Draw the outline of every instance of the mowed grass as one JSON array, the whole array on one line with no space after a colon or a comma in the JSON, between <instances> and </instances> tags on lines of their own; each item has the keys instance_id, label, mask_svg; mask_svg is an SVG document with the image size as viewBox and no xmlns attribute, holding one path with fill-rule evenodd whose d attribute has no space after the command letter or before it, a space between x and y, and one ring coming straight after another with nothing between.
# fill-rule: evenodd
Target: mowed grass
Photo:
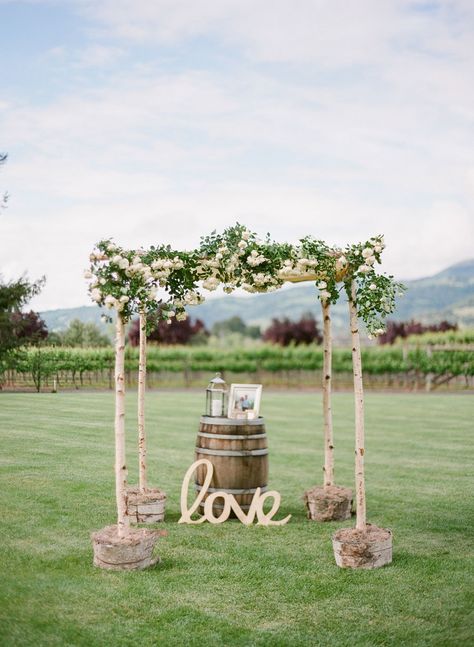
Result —
<instances>
[{"instance_id":1,"label":"mowed grass","mask_svg":"<svg viewBox=\"0 0 474 647\"><path fill-rule=\"evenodd\" d=\"M115 522L113 467L113 398L112 393L0 394L1 518L0 645L73 645L96 646L147 645L369 646L474 645L474 399L468 395L366 394L366 466L369 521L394 531L394 560L391 566L373 571L338 570L332 554L331 534L344 523L321 524L307 521L301 497L305 489L321 481L322 433L320 394L264 392L263 406L270 446L270 485L282 493L280 517L292 513L290 524L280 528L245 527L236 522L190 526L178 525L181 481L191 462L204 395L200 392L152 392L147 395L150 482L169 493L165 527L170 535L158 541L162 564L146 572L106 572L93 567L89 532ZM334 395L337 482L344 486L353 484L353 397L349 394ZM130 483L137 481L135 393L127 394L128 451Z\"/></svg>"}]
</instances>

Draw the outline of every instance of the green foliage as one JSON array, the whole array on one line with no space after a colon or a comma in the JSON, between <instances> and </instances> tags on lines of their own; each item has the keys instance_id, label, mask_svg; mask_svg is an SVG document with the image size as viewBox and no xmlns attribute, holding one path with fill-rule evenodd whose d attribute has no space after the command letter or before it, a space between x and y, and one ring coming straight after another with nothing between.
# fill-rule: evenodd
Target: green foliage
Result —
<instances>
[{"instance_id":1,"label":"green foliage","mask_svg":"<svg viewBox=\"0 0 474 647\"><path fill-rule=\"evenodd\" d=\"M166 521L160 526L169 532L156 546L162 562L150 571L114 573L93 568L89 533L116 521L113 463L113 393L1 394L0 419L1 470L0 475L1 538L0 619L2 647L64 646L217 647L463 647L474 644L473 608L474 566L469 508L472 488L472 404L468 396L367 393L366 402L366 460L368 518L372 523L393 529L393 565L374 571L344 571L335 566L330 539L336 529L355 523L309 523L302 500L302 491L319 482L323 457L321 398L312 393L264 392L262 402L270 449L270 487L282 493L278 519L292 513L291 521L282 528L245 527L231 520L219 526L177 524L182 476L192 462L199 417L204 407L203 393L181 392L150 393L147 403L149 481L167 492ZM354 485L353 394L337 393L333 395L336 447L336 473L338 485ZM127 449L130 484L137 483L136 398L127 398Z\"/></svg>"},{"instance_id":2,"label":"green foliage","mask_svg":"<svg viewBox=\"0 0 474 647\"><path fill-rule=\"evenodd\" d=\"M30 338L25 333L28 329L24 326L19 327L16 323L18 314L21 313L22 308L35 296L40 292L45 282L45 276L37 281L31 282L24 276L17 280L4 283L0 281L0 372L9 364L18 353L18 349L22 346L37 342L38 338L35 334Z\"/></svg>"},{"instance_id":3,"label":"green foliage","mask_svg":"<svg viewBox=\"0 0 474 647\"><path fill-rule=\"evenodd\" d=\"M403 340L400 340L399 343L409 344L426 345L474 345L474 329L461 329L463 330L458 330L432 333L434 332L428 332L421 335L412 335Z\"/></svg>"},{"instance_id":4,"label":"green foliage","mask_svg":"<svg viewBox=\"0 0 474 647\"><path fill-rule=\"evenodd\" d=\"M111 345L111 340L107 335L102 333L98 327L93 323L85 323L78 319L73 319L66 330L49 334L49 342L55 345L79 348L84 348L105 347Z\"/></svg>"},{"instance_id":5,"label":"green foliage","mask_svg":"<svg viewBox=\"0 0 474 647\"><path fill-rule=\"evenodd\" d=\"M244 226L238 223L220 233L214 231L208 236L202 237L200 247L189 252L178 252L169 246L153 247L148 250L127 250L119 247L110 240L101 240L90 256L91 266L85 273L85 278L90 280L89 293L95 302L110 309L115 308L126 321L138 312L155 313L159 304L160 317L170 320L173 316L182 321L187 317L186 306L199 304L204 299L198 288L200 282L203 289L212 291L221 286L227 294L240 287L248 292L271 292L281 287L285 281L293 282L315 280L321 301L336 303L339 297L338 283L343 281L349 296L352 281L356 282L359 293L357 300L358 313L366 325L369 334L376 335L383 331L384 319L395 309L395 297L404 288L390 276L376 273L374 267L380 260L384 246L383 236L376 236L363 243L347 246L344 250L329 247L322 241L308 237L301 240L299 245L274 242L268 234L264 241ZM166 303L156 297L159 287L167 293Z\"/></svg>"},{"instance_id":6,"label":"green foliage","mask_svg":"<svg viewBox=\"0 0 474 647\"><path fill-rule=\"evenodd\" d=\"M264 344L251 348L240 347L224 349L188 346L164 347L149 345L147 353L148 372L165 372L183 373L188 370L213 372L220 371L255 373L261 370L273 372L299 370L321 370L323 362L323 350L315 345L282 347ZM415 371L423 375L430 373L439 376L474 376L474 350L451 350L430 352L425 348L418 348L405 353L401 347L371 347L362 350L363 373L368 375L401 374ZM40 350L30 349L24 354L21 362L15 362L17 372L28 374L43 372L43 377L62 371L69 371L74 375L103 370L114 370L114 352L112 347L98 349L74 349L45 347ZM335 348L333 352L333 373L350 373L352 369L352 358L350 350ZM126 368L130 371L138 371L138 349L127 346L126 351Z\"/></svg>"},{"instance_id":7,"label":"green foliage","mask_svg":"<svg viewBox=\"0 0 474 647\"><path fill-rule=\"evenodd\" d=\"M225 320L219 321L214 324L211 330L212 334L220 338L227 337L232 333L236 333L244 337L249 337L253 339L257 339L261 336L260 326L247 326L240 316L236 315Z\"/></svg>"}]
</instances>

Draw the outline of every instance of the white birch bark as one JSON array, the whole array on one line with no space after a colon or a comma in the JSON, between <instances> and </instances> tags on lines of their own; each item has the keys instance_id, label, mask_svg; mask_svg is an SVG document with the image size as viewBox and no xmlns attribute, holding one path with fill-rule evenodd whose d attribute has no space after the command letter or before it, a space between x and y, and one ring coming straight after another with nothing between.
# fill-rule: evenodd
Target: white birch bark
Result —
<instances>
[{"instance_id":1,"label":"white birch bark","mask_svg":"<svg viewBox=\"0 0 474 647\"><path fill-rule=\"evenodd\" d=\"M146 315L141 311L139 323L140 327L139 348L138 394L138 438L139 460L139 490L143 493L147 487L146 462L146 447L145 424L145 414L144 410L145 406L146 370Z\"/></svg>"},{"instance_id":2,"label":"white birch bark","mask_svg":"<svg viewBox=\"0 0 474 647\"><path fill-rule=\"evenodd\" d=\"M363 531L366 530L366 505L365 490L364 457L365 450L364 445L364 402L360 340L356 303L357 293L356 282L352 280L351 287L351 297L349 300L350 324L352 343L352 354L355 408L355 471L356 493L356 528Z\"/></svg>"},{"instance_id":3,"label":"white birch bark","mask_svg":"<svg viewBox=\"0 0 474 647\"><path fill-rule=\"evenodd\" d=\"M124 372L125 348L125 334L124 323L120 313L117 313L115 349L116 354L115 361L115 463L116 489L117 515L117 522L118 536L121 537L125 536L129 528L129 519L127 513L127 496L126 492L127 480L127 470L125 456L125 376Z\"/></svg>"},{"instance_id":4,"label":"white birch bark","mask_svg":"<svg viewBox=\"0 0 474 647\"><path fill-rule=\"evenodd\" d=\"M331 397L332 381L332 339L330 309L330 303L326 301L321 301L323 321L323 373L322 378L323 400L324 434L324 439L325 455L323 473L324 471L324 487L328 487L334 485L334 452L333 427Z\"/></svg>"}]
</instances>

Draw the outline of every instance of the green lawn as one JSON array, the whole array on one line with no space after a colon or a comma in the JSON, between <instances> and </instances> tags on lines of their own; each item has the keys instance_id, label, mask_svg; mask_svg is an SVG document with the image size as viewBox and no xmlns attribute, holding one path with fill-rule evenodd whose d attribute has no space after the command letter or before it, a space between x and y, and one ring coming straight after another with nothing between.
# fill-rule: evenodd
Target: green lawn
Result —
<instances>
[{"instance_id":1,"label":"green lawn","mask_svg":"<svg viewBox=\"0 0 474 647\"><path fill-rule=\"evenodd\" d=\"M146 572L107 572L93 568L89 532L114 522L113 449L113 397L111 393L0 394L0 566L0 644L41 646L176 645L359 646L474 645L474 399L468 395L367 394L366 466L369 521L394 530L394 564L375 571L344 571L335 567L330 536L342 524L320 524L306 521L301 495L305 489L321 480L322 442L320 395L307 393L264 393L263 406L270 446L270 485L283 494L279 518L291 512L292 520L282 528L245 527L236 522L197 526L178 526L180 483L193 458L193 446L205 394L192 392L151 392L146 400L151 484L164 488L169 496L166 526L169 536L158 541L162 564ZM353 396L339 393L334 396L337 482L343 486L353 484ZM129 393L128 415L130 483L136 480L135 433L135 395Z\"/></svg>"}]
</instances>

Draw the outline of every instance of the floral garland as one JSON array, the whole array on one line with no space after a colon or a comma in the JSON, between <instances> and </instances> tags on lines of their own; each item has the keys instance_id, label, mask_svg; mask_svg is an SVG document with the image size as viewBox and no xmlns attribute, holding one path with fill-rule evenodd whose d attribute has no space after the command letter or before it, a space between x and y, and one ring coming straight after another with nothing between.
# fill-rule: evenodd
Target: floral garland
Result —
<instances>
[{"instance_id":1,"label":"floral garland","mask_svg":"<svg viewBox=\"0 0 474 647\"><path fill-rule=\"evenodd\" d=\"M384 318L395 309L395 297L403 292L403 286L393 280L393 276L375 273L375 264L381 263L381 254L385 246L382 236L376 236L365 242L340 248L331 247L322 241L308 237L301 239L299 245L273 242L269 235L263 240L239 223L221 233L214 232L202 238L199 248L188 252L174 250L169 246L152 247L148 250L125 250L109 239L100 241L90 256L91 266L83 275L90 281L89 292L93 301L109 309L116 309L125 321L140 311L155 315L159 305L161 316L170 322L174 316L179 320L186 319L186 306L202 303L204 299L198 286L213 292L221 285L227 294L239 287L251 293L275 291L287 281L315 280L320 300L327 303L336 303L343 287L350 298L351 281L357 282L357 312L366 325L369 335L381 334L384 330ZM159 287L169 295L166 301L157 298Z\"/></svg>"}]
</instances>

